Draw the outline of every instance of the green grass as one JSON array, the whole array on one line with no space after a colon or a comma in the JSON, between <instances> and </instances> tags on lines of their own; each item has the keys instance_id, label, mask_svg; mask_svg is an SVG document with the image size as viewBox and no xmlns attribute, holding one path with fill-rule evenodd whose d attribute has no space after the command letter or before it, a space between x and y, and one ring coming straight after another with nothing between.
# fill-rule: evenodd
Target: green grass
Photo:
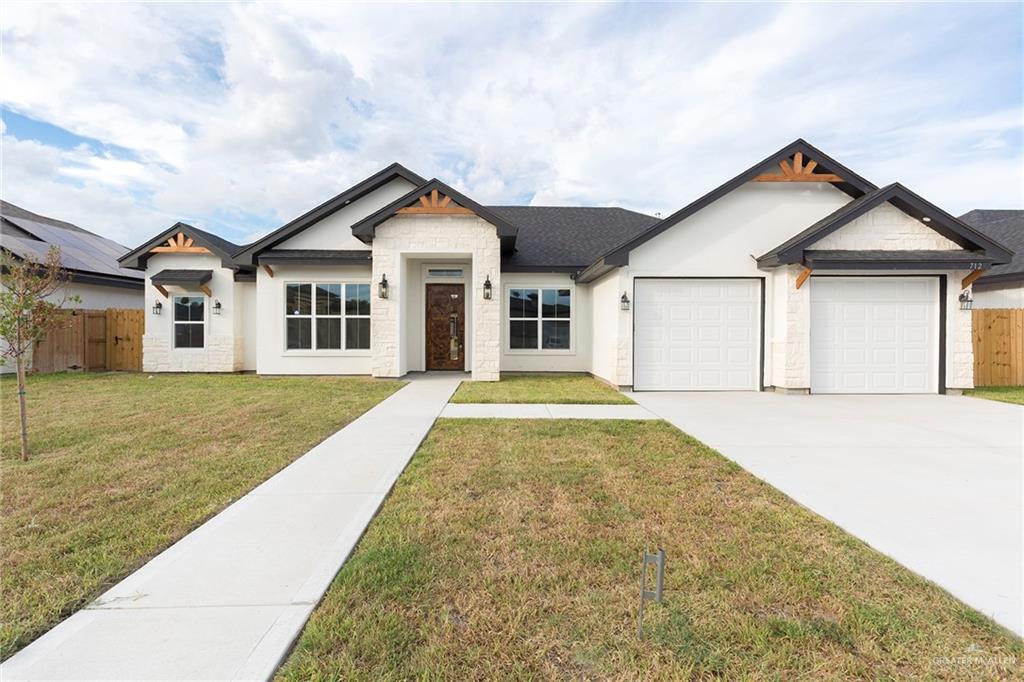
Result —
<instances>
[{"instance_id":1,"label":"green grass","mask_svg":"<svg viewBox=\"0 0 1024 682\"><path fill-rule=\"evenodd\" d=\"M0 652L7 657L284 466L399 388L401 383L358 378L269 378L235 375L55 374L28 378L29 423L32 454L29 463L20 462L15 383L10 377L0 381L3 432L0 441L0 474L3 484L0 499Z\"/></svg>"},{"instance_id":2,"label":"green grass","mask_svg":"<svg viewBox=\"0 0 1024 682\"><path fill-rule=\"evenodd\" d=\"M980 398L1004 402L1024 405L1024 386L1000 386L998 387L984 387L972 389L966 392L967 395Z\"/></svg>"},{"instance_id":3,"label":"green grass","mask_svg":"<svg viewBox=\"0 0 1024 682\"><path fill-rule=\"evenodd\" d=\"M454 403L546 403L569 404L633 404L631 400L610 386L588 375L576 374L545 375L541 374L503 374L499 382L463 382L450 401Z\"/></svg>"},{"instance_id":4,"label":"green grass","mask_svg":"<svg viewBox=\"0 0 1024 682\"><path fill-rule=\"evenodd\" d=\"M1020 668L963 669L948 664L974 644L992 656L1024 657L1022 642L944 592L797 504L705 446L661 422L444 419L435 426L312 617L278 678L289 681L357 679L840 679L1011 678ZM640 551L659 547L668 551L664 604L648 606L644 641L635 636Z\"/></svg>"}]
</instances>

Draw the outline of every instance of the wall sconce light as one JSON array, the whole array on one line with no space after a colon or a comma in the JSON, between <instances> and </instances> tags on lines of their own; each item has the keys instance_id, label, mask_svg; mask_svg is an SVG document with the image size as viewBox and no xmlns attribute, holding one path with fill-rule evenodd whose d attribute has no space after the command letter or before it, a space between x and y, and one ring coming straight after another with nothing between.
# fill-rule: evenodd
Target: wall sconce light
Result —
<instances>
[{"instance_id":1,"label":"wall sconce light","mask_svg":"<svg viewBox=\"0 0 1024 682\"><path fill-rule=\"evenodd\" d=\"M623 311L630 311L630 300L627 294L626 295L625 291L620 299L620 309Z\"/></svg>"},{"instance_id":2,"label":"wall sconce light","mask_svg":"<svg viewBox=\"0 0 1024 682\"><path fill-rule=\"evenodd\" d=\"M156 301L152 308L152 315L160 315L162 311L162 304L160 301Z\"/></svg>"},{"instance_id":3,"label":"wall sconce light","mask_svg":"<svg viewBox=\"0 0 1024 682\"><path fill-rule=\"evenodd\" d=\"M216 300L212 308L213 315L220 315L222 310L222 306L220 300Z\"/></svg>"},{"instance_id":4,"label":"wall sconce light","mask_svg":"<svg viewBox=\"0 0 1024 682\"><path fill-rule=\"evenodd\" d=\"M383 299L387 299L388 297L389 284L385 273L382 278L378 285L378 292L379 298Z\"/></svg>"},{"instance_id":5,"label":"wall sconce light","mask_svg":"<svg viewBox=\"0 0 1024 682\"><path fill-rule=\"evenodd\" d=\"M486 300L491 300L492 296L492 284L490 280L488 275L483 285L483 298Z\"/></svg>"},{"instance_id":6,"label":"wall sconce light","mask_svg":"<svg viewBox=\"0 0 1024 682\"><path fill-rule=\"evenodd\" d=\"M973 305L973 298L968 290L964 290L959 296L960 310L971 310Z\"/></svg>"}]
</instances>

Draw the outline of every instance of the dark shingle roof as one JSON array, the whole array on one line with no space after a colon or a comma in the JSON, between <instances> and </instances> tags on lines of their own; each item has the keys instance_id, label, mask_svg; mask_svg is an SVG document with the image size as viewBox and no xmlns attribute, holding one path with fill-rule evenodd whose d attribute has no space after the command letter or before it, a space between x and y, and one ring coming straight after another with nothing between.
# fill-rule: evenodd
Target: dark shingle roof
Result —
<instances>
[{"instance_id":1,"label":"dark shingle roof","mask_svg":"<svg viewBox=\"0 0 1024 682\"><path fill-rule=\"evenodd\" d=\"M518 228L516 250L503 260L503 269L532 268L546 268L581 269L595 260L605 251L637 235L658 222L659 218L616 207L549 207L527 206L488 206L490 210Z\"/></svg>"},{"instance_id":2,"label":"dark shingle roof","mask_svg":"<svg viewBox=\"0 0 1024 682\"><path fill-rule=\"evenodd\" d=\"M204 284L212 279L212 270L184 269L166 269L154 274L151 278L152 284L195 284L199 285Z\"/></svg>"},{"instance_id":3,"label":"dark shingle roof","mask_svg":"<svg viewBox=\"0 0 1024 682\"><path fill-rule=\"evenodd\" d=\"M976 281L977 284L995 283L1024 280L1024 209L976 209L960 216L961 220L992 239L1006 246L1014 252L1010 263L991 268L987 273Z\"/></svg>"}]
</instances>

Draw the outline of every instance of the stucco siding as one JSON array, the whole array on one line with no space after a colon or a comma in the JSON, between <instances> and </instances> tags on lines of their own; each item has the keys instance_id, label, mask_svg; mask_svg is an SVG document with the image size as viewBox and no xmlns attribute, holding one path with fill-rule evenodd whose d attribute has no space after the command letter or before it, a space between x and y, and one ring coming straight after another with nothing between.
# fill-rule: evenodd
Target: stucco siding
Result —
<instances>
[{"instance_id":1,"label":"stucco siding","mask_svg":"<svg viewBox=\"0 0 1024 682\"><path fill-rule=\"evenodd\" d=\"M500 295L502 308L501 343L501 371L560 372L591 372L591 343L592 337L591 318L592 304L590 287L586 285L577 285L568 273L504 273L502 290ZM518 287L533 288L563 288L571 291L570 350L513 350L509 348L509 289Z\"/></svg>"},{"instance_id":2,"label":"stucco siding","mask_svg":"<svg viewBox=\"0 0 1024 682\"><path fill-rule=\"evenodd\" d=\"M1024 308L1024 283L1015 283L983 285L976 284L972 287L973 307L979 309L1001 309Z\"/></svg>"},{"instance_id":3,"label":"stucco siding","mask_svg":"<svg viewBox=\"0 0 1024 682\"><path fill-rule=\"evenodd\" d=\"M143 307L145 302L145 296L142 288L134 289L71 282L68 286L67 291L68 295L77 295L81 300L76 303L66 303L64 307L78 309L98 309L116 308L125 309L138 309Z\"/></svg>"}]
</instances>

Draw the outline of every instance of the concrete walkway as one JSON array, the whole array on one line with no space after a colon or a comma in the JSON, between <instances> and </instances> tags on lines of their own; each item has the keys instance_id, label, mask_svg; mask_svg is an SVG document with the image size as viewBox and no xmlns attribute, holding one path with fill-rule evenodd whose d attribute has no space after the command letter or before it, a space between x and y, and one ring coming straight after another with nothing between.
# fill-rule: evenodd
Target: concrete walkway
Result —
<instances>
[{"instance_id":1,"label":"concrete walkway","mask_svg":"<svg viewBox=\"0 0 1024 682\"><path fill-rule=\"evenodd\" d=\"M463 377L459 375L427 375L417 378L139 569L82 611L76 613L7 661L0 670L2 680L263 680L271 677L328 586Z\"/></svg>"},{"instance_id":2,"label":"concrete walkway","mask_svg":"<svg viewBox=\"0 0 1024 682\"><path fill-rule=\"evenodd\" d=\"M453 418L502 418L525 419L614 419L637 420L654 420L660 418L639 405L538 404L449 404L444 409L440 417Z\"/></svg>"},{"instance_id":3,"label":"concrete walkway","mask_svg":"<svg viewBox=\"0 0 1024 682\"><path fill-rule=\"evenodd\" d=\"M975 398L933 395L827 395L801 396L764 393L631 393L636 401L713 448L762 479L1020 635L1024 633L1024 543L1022 485L1024 478L1024 407Z\"/></svg>"}]
</instances>

